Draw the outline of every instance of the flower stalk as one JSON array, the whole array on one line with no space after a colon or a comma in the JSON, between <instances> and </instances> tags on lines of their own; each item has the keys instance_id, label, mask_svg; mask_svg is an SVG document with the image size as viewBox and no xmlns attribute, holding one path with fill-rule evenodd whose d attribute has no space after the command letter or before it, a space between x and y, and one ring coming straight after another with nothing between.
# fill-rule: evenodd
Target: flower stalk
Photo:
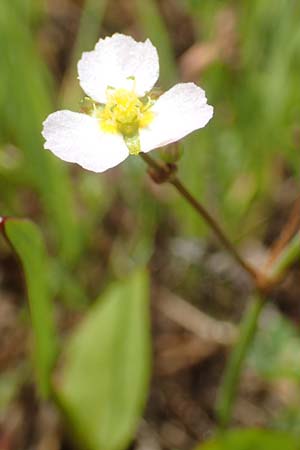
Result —
<instances>
[{"instance_id":1,"label":"flower stalk","mask_svg":"<svg viewBox=\"0 0 300 450\"><path fill-rule=\"evenodd\" d=\"M176 165L169 164L165 164L152 158L148 154L140 153L142 158L150 168L149 174L155 182L168 182L174 186L179 194L191 205L206 222L238 264L250 275L254 283L256 290L255 298L251 303L243 319L240 329L240 334L236 345L231 353L227 364L218 396L216 409L220 430L224 430L229 425L237 392L238 384L244 364L255 335L260 315L268 299L268 295L275 286L280 282L286 271L300 256L300 231L285 247L269 269L261 272L248 263L238 252L234 246L230 241L219 224L206 209L185 187L176 175Z\"/></svg>"},{"instance_id":2,"label":"flower stalk","mask_svg":"<svg viewBox=\"0 0 300 450\"><path fill-rule=\"evenodd\" d=\"M104 39L100 39L92 51L84 52L78 64L79 81L88 98L80 113L63 110L50 114L43 124L44 147L63 160L76 163L88 170L96 172L103 172L119 164L129 156L139 154L149 167L149 174L156 183L169 182L203 219L238 264L252 279L256 292L256 297L245 316L241 328L240 338L229 359L220 393L218 404L218 414L221 428L227 426L230 421L238 382L245 359L254 336L260 314L272 288L280 282L286 270L300 255L300 232L287 244L291 237L299 226L299 204L292 215L290 224L282 235L270 256L268 264L264 268L259 270L242 257L230 240L218 222L207 210L187 189L177 176L176 159L178 155L178 148L165 163L156 160L148 155L149 151L177 142L195 130L202 128L209 122L213 115L213 107L207 104L205 92L193 83L179 83L158 97L155 86L159 73L159 64L157 51L150 41L137 42L129 36L115 34Z\"/></svg>"},{"instance_id":3,"label":"flower stalk","mask_svg":"<svg viewBox=\"0 0 300 450\"><path fill-rule=\"evenodd\" d=\"M175 174L175 170L171 171L169 165L164 164L154 159L147 154L141 153L140 155L146 163L155 173L150 172L151 177L157 182L157 179L165 181L167 181L174 186L178 193L192 206L211 228L227 250L241 267L248 273L253 280L256 286L260 289L264 284L264 276L259 272L241 256L229 239L217 221L207 210L187 189Z\"/></svg>"}]
</instances>

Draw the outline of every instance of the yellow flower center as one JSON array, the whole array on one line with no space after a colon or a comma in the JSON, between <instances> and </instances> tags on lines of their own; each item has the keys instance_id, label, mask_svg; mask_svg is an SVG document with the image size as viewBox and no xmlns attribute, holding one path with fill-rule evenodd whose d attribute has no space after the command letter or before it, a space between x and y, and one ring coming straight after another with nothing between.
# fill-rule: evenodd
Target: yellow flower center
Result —
<instances>
[{"instance_id":1,"label":"yellow flower center","mask_svg":"<svg viewBox=\"0 0 300 450\"><path fill-rule=\"evenodd\" d=\"M103 109L99 113L99 123L103 131L113 133L120 133L125 137L131 137L138 133L138 129L145 127L150 124L154 116L153 112L150 109L153 103L150 97L138 98L134 91L129 91L125 89L116 89L110 88L107 92L107 102Z\"/></svg>"}]
</instances>

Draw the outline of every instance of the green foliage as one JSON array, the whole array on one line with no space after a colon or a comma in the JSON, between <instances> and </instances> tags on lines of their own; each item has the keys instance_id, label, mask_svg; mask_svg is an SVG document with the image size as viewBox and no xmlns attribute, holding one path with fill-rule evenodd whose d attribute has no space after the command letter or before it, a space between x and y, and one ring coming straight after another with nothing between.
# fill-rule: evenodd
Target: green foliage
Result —
<instances>
[{"instance_id":1,"label":"green foliage","mask_svg":"<svg viewBox=\"0 0 300 450\"><path fill-rule=\"evenodd\" d=\"M276 261L273 265L271 273L271 276L280 278L286 271L291 265L300 259L300 232L298 232L291 240L286 246L279 256Z\"/></svg>"},{"instance_id":2,"label":"green foliage","mask_svg":"<svg viewBox=\"0 0 300 450\"><path fill-rule=\"evenodd\" d=\"M14 8L9 0L3 0L0 5L0 52L1 56L0 69L0 142L14 144L24 152L24 164L20 170L25 173L28 180L41 195L43 205L49 215L49 223L54 225L62 256L65 261L71 261L78 255L80 244L78 229L75 220L75 211L71 193L69 180L66 173L66 167L43 149L43 139L41 135L42 122L54 108L51 101L52 91L49 76L42 61L35 48L34 37L27 23L24 19L24 4Z\"/></svg>"},{"instance_id":3,"label":"green foliage","mask_svg":"<svg viewBox=\"0 0 300 450\"><path fill-rule=\"evenodd\" d=\"M160 61L160 82L163 87L166 88L176 81L177 76L177 72L175 63L174 54L169 36L163 19L160 15L155 0L142 0L144 1L135 0L138 13L139 21L144 31L144 35L151 40L158 50Z\"/></svg>"},{"instance_id":4,"label":"green foliage","mask_svg":"<svg viewBox=\"0 0 300 450\"><path fill-rule=\"evenodd\" d=\"M273 379L288 378L296 381L300 381L300 338L297 331L293 325L278 313L274 310L270 309L265 311L264 319L255 339L248 360L248 364L258 372L262 376L268 379Z\"/></svg>"},{"instance_id":5,"label":"green foliage","mask_svg":"<svg viewBox=\"0 0 300 450\"><path fill-rule=\"evenodd\" d=\"M226 19L222 22L219 15L225 11L230 12L236 17L237 53L234 52L235 43L228 40L225 48L233 47L233 55L231 60L220 57L201 74L199 85L205 88L209 103L215 107L215 114L212 120L204 130L194 133L193 142L187 139L188 146L185 151L184 162L180 166L182 178L188 180L190 186L199 198L208 199L212 210L218 211L219 217L226 223L233 238L239 238L241 228L245 237L250 229L257 226L261 205L273 193L276 186L277 177L274 167L277 161L277 167L284 165L299 178L300 163L299 140L295 137L299 124L300 103L299 72L300 34L299 30L300 10L299 4L295 1L281 0L271 12L269 0L244 1L237 3L214 0L207 1L189 0L185 4L194 18L195 32L201 39L200 43L209 42L216 37L218 28L226 27ZM179 218L184 232L191 235L202 233L206 230L193 213L189 213L187 207L183 220L182 208L179 201ZM258 228L263 232L263 225ZM190 170L196 167L200 170Z\"/></svg>"},{"instance_id":6,"label":"green foliage","mask_svg":"<svg viewBox=\"0 0 300 450\"><path fill-rule=\"evenodd\" d=\"M197 448L197 450L272 450L299 450L300 446L297 438L287 434L274 431L249 429L247 430L234 430L220 435L215 439L212 440Z\"/></svg>"},{"instance_id":7,"label":"green foliage","mask_svg":"<svg viewBox=\"0 0 300 450\"><path fill-rule=\"evenodd\" d=\"M80 87L77 77L77 63L81 56L82 52L92 50L97 41L107 1L108 0L86 0L81 17L80 26L77 37L77 40L74 47L73 53L68 72L65 78L61 95L61 101L62 107L73 108L78 109L79 102L82 97L83 93Z\"/></svg>"},{"instance_id":8,"label":"green foliage","mask_svg":"<svg viewBox=\"0 0 300 450\"><path fill-rule=\"evenodd\" d=\"M179 78L173 40L172 20L168 23L158 0L136 0L133 8L128 8L130 21L119 19L112 0L87 0L83 2L66 2L76 6L70 22L74 26L77 7L83 4L77 38L60 31L63 16L48 18L41 0L1 0L0 5L0 172L1 207L9 214L33 214L41 224L52 254L54 241L59 254L49 262L39 230L29 221L8 219L4 231L23 263L28 292L34 340L34 360L39 388L44 395L49 394L51 374L57 351L51 299L55 297L70 309L88 309L89 287L96 292L111 278L148 262L153 252L153 243L158 241L158 270L167 263L169 234L203 236L208 229L192 209L167 186L156 189L146 179L144 163L137 158L130 158L117 170L101 176L75 169L72 187L67 172L69 167L44 150L41 132L43 120L60 105L76 110L82 94L77 77L77 63L82 51L92 50L99 36L118 31L150 38L158 49L161 71L159 83L166 90ZM225 10L235 17L234 29L225 47L233 47L230 58L220 51L216 59L199 74L199 85L205 89L209 103L215 107L215 116L208 126L183 140L184 154L179 163L179 175L195 195L209 205L210 210L222 221L234 240L239 241L255 227L256 234L264 233L262 222L267 220L266 206L287 173L294 183L299 182L300 166L299 138L300 94L299 86L300 8L297 0L281 0L271 9L269 0L240 1L204 0L177 0L177 9L182 7L189 18L196 44L206 47L229 22L220 19ZM150 345L148 309L148 287L145 273L138 273L101 296L67 343L55 386L55 394L75 433L90 450L124 450L133 436L145 400L149 376ZM267 379L289 378L298 383L300 377L299 336L293 327L278 314L272 314L258 332L247 364ZM297 449L294 438L270 431L245 430L227 433L202 446L201 450ZM251 320L244 323L244 335L232 357L237 373L229 368L220 415L228 419L242 364L255 323ZM62 37L71 40L59 48L68 64L65 73L59 72L63 84L56 89L37 46L45 41L40 30L53 38L53 48ZM299 428L299 405L295 401L274 423L274 427L293 431ZM15 380L3 378L0 388L0 404L6 405L18 388L18 375ZM299 244L279 262L278 271L299 253ZM181 281L173 280L172 268L166 282L181 290ZM200 271L198 261L193 265L197 279ZM83 240L90 247L81 255ZM82 216L79 230L77 206ZM185 278L191 280L191 273L187 267ZM108 17L104 17L108 3L110 7ZM68 262L75 268L71 275Z\"/></svg>"},{"instance_id":9,"label":"green foliage","mask_svg":"<svg viewBox=\"0 0 300 450\"><path fill-rule=\"evenodd\" d=\"M74 432L90 450L120 450L126 448L137 424L146 397L149 378L150 354L149 301L148 281L145 272L137 272L125 281L117 284L104 295L99 298L65 347L65 361L56 387L58 400L67 417Z\"/></svg>"},{"instance_id":10,"label":"green foliage","mask_svg":"<svg viewBox=\"0 0 300 450\"><path fill-rule=\"evenodd\" d=\"M217 402L217 410L220 426L224 428L229 425L231 418L232 410L240 377L244 362L256 332L258 319L263 308L264 304L264 299L257 294L251 301L248 309L244 315L240 328L239 337L235 346L230 355L219 391Z\"/></svg>"},{"instance_id":11,"label":"green foliage","mask_svg":"<svg viewBox=\"0 0 300 450\"><path fill-rule=\"evenodd\" d=\"M276 429L296 435L299 440L300 432L300 409L299 407L300 403L298 392L293 405L289 405L280 412L276 418L272 423L272 428Z\"/></svg>"},{"instance_id":12,"label":"green foliage","mask_svg":"<svg viewBox=\"0 0 300 450\"><path fill-rule=\"evenodd\" d=\"M48 282L49 268L47 256L42 236L38 228L31 222L26 220L6 219L3 224L4 233L18 255L22 263L25 275L33 334L34 344L34 351L33 356L36 372L37 380L41 394L45 396L49 395L50 389L50 375L55 359L57 350L53 311L53 306L51 302L51 295Z\"/></svg>"}]
</instances>

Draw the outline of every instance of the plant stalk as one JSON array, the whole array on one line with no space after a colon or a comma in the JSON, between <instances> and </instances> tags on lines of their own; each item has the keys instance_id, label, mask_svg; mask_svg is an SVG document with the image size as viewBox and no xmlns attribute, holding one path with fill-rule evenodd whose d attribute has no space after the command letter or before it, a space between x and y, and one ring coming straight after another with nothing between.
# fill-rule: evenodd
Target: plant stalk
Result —
<instances>
[{"instance_id":1,"label":"plant stalk","mask_svg":"<svg viewBox=\"0 0 300 450\"><path fill-rule=\"evenodd\" d=\"M293 238L289 244L285 247L269 269L268 271L261 272L248 263L239 253L229 239L217 221L206 209L186 188L175 174L176 166L171 164L165 164L152 158L148 154L142 153L140 155L150 168L149 172L153 179L156 183L168 182L174 186L177 191L197 212L206 222L238 264L249 274L254 282L256 289L256 295L242 321L240 328L240 335L235 347L231 353L227 364L218 396L216 409L219 422L220 429L224 430L230 422L232 416L232 412L242 369L250 347L255 335L259 318L267 299L264 294L277 285L283 276L286 270L296 259L300 257L300 232Z\"/></svg>"},{"instance_id":2,"label":"plant stalk","mask_svg":"<svg viewBox=\"0 0 300 450\"><path fill-rule=\"evenodd\" d=\"M240 334L236 345L230 355L220 388L218 396L216 409L220 428L222 430L226 428L230 422L232 416L232 412L240 377L244 362L251 344L255 335L259 318L266 300L257 294L250 306L244 317L240 327Z\"/></svg>"},{"instance_id":3,"label":"plant stalk","mask_svg":"<svg viewBox=\"0 0 300 450\"><path fill-rule=\"evenodd\" d=\"M147 165L159 173L165 172L166 177L166 181L173 185L177 191L198 213L206 222L216 235L220 241L235 260L250 276L254 281L256 286L260 287L261 280L263 280L263 276L250 264L241 256L229 239L217 221L207 210L200 201L199 201L190 193L177 176L173 175L168 176L167 166L157 161L145 153L140 153L140 155Z\"/></svg>"},{"instance_id":4,"label":"plant stalk","mask_svg":"<svg viewBox=\"0 0 300 450\"><path fill-rule=\"evenodd\" d=\"M294 237L286 246L282 251L278 257L273 263L269 271L268 277L276 282L282 278L286 270L298 259L300 259L300 230Z\"/></svg>"}]
</instances>

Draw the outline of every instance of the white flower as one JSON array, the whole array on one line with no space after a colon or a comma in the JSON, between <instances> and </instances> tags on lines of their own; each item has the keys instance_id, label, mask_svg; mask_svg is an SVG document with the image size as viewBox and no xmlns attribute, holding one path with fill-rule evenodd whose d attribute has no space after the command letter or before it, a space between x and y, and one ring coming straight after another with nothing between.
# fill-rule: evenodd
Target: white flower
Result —
<instances>
[{"instance_id":1,"label":"white flower","mask_svg":"<svg viewBox=\"0 0 300 450\"><path fill-rule=\"evenodd\" d=\"M46 140L44 146L65 161L76 163L89 170L101 172L119 164L129 155L152 150L178 140L195 130L204 127L213 115L213 109L207 102L204 90L192 83L179 83L158 98L150 93L158 78L159 72L159 63L156 49L149 40L137 42L131 37L115 33L112 37L100 39L93 51L83 53L82 57L78 64L79 79L81 87L89 97L89 106L84 114L67 111L59 111L52 114L45 120L42 134Z\"/></svg>"}]
</instances>

